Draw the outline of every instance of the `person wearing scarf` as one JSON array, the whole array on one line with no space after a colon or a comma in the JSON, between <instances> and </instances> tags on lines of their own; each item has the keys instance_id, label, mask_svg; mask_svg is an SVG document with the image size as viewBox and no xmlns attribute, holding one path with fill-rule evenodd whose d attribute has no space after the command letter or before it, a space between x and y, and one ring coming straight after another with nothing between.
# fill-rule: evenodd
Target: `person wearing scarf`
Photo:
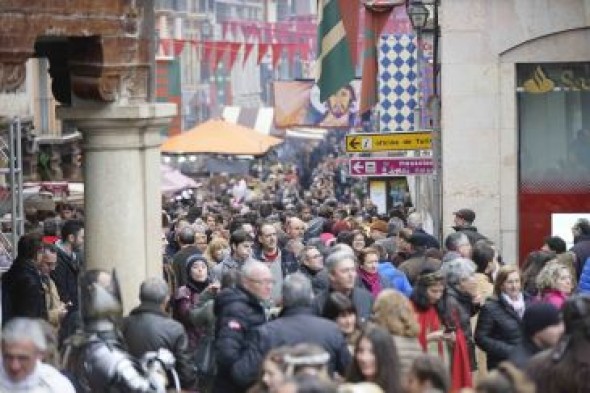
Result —
<instances>
[{"instance_id":1,"label":"person wearing scarf","mask_svg":"<svg viewBox=\"0 0 590 393\"><path fill-rule=\"evenodd\" d=\"M452 304L445 293L444 277L441 272L425 269L419 276L410 299L416 313L420 327L418 339L424 352L437 356L450 368L452 387L452 392L456 392L463 388L472 387L471 367L466 338L460 324L458 311Z\"/></svg>"},{"instance_id":2,"label":"person wearing scarf","mask_svg":"<svg viewBox=\"0 0 590 393\"><path fill-rule=\"evenodd\" d=\"M510 356L523 340L523 326L522 317L526 309L529 298L522 290L521 274L517 266L511 265L505 265L499 270L494 287L494 296L487 299L479 314L474 336L476 344L486 353L488 370L494 369L503 361L508 360Z\"/></svg>"},{"instance_id":3,"label":"person wearing scarf","mask_svg":"<svg viewBox=\"0 0 590 393\"><path fill-rule=\"evenodd\" d=\"M361 250L358 254L358 259L359 263L358 272L357 286L363 287L369 291L374 299L383 289L392 287L390 282L378 272L379 261L380 253L378 249L372 247L368 247Z\"/></svg>"},{"instance_id":4,"label":"person wearing scarf","mask_svg":"<svg viewBox=\"0 0 590 393\"><path fill-rule=\"evenodd\" d=\"M193 255L187 259L186 269L187 277L187 281L186 285L179 288L176 292L173 305L173 317L184 325L189 341L189 349L196 349L200 340L209 330L209 326L200 326L195 324L195 313L199 312L208 299L212 299L219 288L219 283L212 283L209 275L207 259L201 255Z\"/></svg>"}]
</instances>

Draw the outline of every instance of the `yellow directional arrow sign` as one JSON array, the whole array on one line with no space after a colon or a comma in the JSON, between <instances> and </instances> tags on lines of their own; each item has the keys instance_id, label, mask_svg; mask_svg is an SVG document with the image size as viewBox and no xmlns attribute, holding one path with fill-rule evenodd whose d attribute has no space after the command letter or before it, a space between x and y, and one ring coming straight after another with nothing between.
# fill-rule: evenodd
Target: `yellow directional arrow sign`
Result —
<instances>
[{"instance_id":1,"label":"yellow directional arrow sign","mask_svg":"<svg viewBox=\"0 0 590 393\"><path fill-rule=\"evenodd\" d=\"M374 134L355 134L346 136L346 153L369 152L398 151L403 150L426 150L432 148L431 132L405 132Z\"/></svg>"}]
</instances>

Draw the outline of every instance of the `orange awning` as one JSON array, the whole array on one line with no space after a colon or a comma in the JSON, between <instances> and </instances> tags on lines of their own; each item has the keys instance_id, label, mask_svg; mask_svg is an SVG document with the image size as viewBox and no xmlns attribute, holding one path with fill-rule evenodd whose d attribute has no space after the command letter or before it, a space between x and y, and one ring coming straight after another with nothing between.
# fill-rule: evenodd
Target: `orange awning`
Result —
<instances>
[{"instance_id":1,"label":"orange awning","mask_svg":"<svg viewBox=\"0 0 590 393\"><path fill-rule=\"evenodd\" d=\"M220 120L210 120L178 135L172 137L165 141L161 147L162 153L175 154L192 154L205 153L235 155L261 155L265 153L272 147L281 143L281 139L270 136L264 135L252 129Z\"/></svg>"}]
</instances>

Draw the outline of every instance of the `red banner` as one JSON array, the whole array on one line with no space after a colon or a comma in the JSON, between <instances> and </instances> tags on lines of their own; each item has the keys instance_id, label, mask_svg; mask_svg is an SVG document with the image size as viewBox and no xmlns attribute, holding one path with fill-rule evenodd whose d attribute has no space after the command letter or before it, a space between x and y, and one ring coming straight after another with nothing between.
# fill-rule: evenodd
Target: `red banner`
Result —
<instances>
[{"instance_id":1,"label":"red banner","mask_svg":"<svg viewBox=\"0 0 590 393\"><path fill-rule=\"evenodd\" d=\"M185 42L185 40L174 40L174 46L173 44L174 50L174 57L176 57L180 56L184 48Z\"/></svg>"}]
</instances>

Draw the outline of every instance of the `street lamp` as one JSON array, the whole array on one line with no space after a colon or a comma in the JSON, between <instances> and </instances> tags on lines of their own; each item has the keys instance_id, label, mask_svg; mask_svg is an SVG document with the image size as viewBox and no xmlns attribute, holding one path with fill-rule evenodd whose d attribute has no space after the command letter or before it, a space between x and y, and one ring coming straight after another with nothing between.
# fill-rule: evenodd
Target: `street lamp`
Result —
<instances>
[{"instance_id":1,"label":"street lamp","mask_svg":"<svg viewBox=\"0 0 590 393\"><path fill-rule=\"evenodd\" d=\"M429 11L421 0L413 0L408 8L407 12L413 28L416 32L417 56L417 83L418 97L415 112L415 117L414 121L415 129L421 129L421 124L422 111L421 104L422 95L421 91L422 51L421 39L422 37L422 31L425 27L428 21Z\"/></svg>"},{"instance_id":2,"label":"street lamp","mask_svg":"<svg viewBox=\"0 0 590 393\"><path fill-rule=\"evenodd\" d=\"M417 33L421 33L421 30L426 26L429 14L428 10L422 1L416 0L411 2L410 6L408 8L407 12L411 22L413 29L417 31Z\"/></svg>"}]
</instances>

